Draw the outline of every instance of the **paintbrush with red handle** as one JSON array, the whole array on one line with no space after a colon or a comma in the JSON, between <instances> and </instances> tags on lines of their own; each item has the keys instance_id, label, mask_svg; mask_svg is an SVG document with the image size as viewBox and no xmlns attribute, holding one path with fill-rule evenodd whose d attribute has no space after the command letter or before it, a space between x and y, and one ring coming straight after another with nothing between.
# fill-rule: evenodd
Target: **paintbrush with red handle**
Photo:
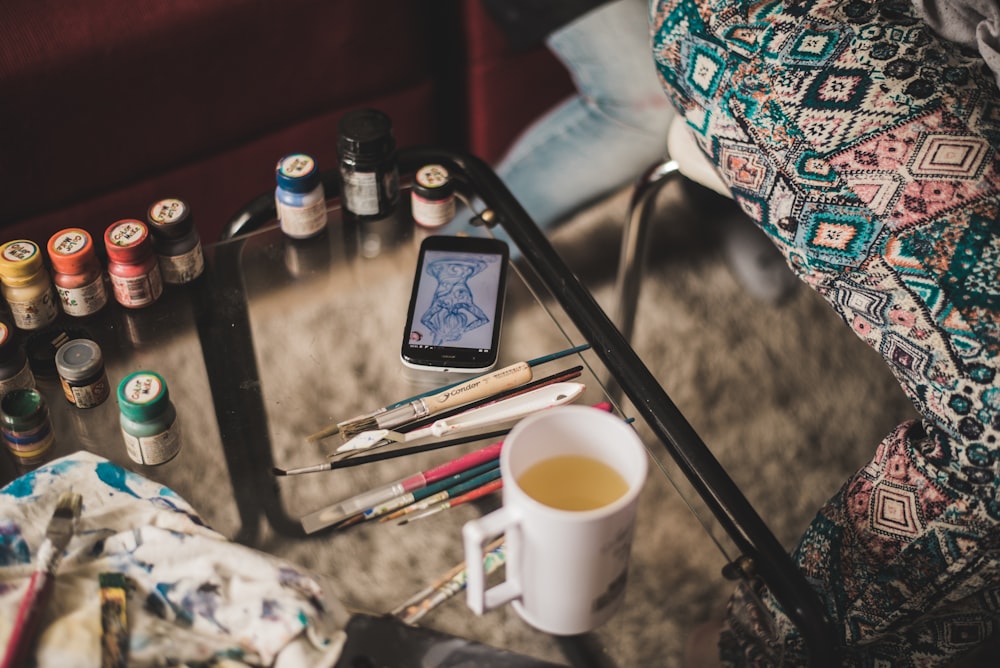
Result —
<instances>
[{"instance_id":1,"label":"paintbrush with red handle","mask_svg":"<svg viewBox=\"0 0 1000 668\"><path fill-rule=\"evenodd\" d=\"M74 532L81 508L82 498L79 494L68 492L62 494L46 530L46 537L39 550L34 571L29 582L28 589L20 604L3 660L1 668L16 668L27 665L27 659L37 640L40 622L52 592L56 573L64 551Z\"/></svg>"}]
</instances>

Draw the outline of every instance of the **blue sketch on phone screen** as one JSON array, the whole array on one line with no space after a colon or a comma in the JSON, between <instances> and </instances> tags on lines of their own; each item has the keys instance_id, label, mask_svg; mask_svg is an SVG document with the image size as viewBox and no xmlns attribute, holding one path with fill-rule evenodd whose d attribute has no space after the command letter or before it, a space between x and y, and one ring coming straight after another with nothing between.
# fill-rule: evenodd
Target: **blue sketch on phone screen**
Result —
<instances>
[{"instance_id":1,"label":"blue sketch on phone screen","mask_svg":"<svg viewBox=\"0 0 1000 668\"><path fill-rule=\"evenodd\" d=\"M428 252L424 272L436 279L436 285L425 309L420 317L420 322L426 329L432 346L446 345L473 348L489 348L492 338L492 328L483 328L492 321L487 314L495 310L497 295L497 278L500 256L444 253L438 252L433 254L444 256L432 259L432 253Z\"/></svg>"}]
</instances>

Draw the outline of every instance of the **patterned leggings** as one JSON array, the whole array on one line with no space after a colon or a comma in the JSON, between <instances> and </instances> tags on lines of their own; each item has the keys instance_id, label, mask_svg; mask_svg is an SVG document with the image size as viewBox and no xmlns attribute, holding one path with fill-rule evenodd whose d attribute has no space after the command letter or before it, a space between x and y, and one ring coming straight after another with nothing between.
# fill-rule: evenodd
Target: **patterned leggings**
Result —
<instances>
[{"instance_id":1,"label":"patterned leggings","mask_svg":"<svg viewBox=\"0 0 1000 668\"><path fill-rule=\"evenodd\" d=\"M857 335L880 352L923 418L900 426L879 445L873 458L819 511L793 555L835 621L843 666L944 666L996 632L1000 618L1000 380L1000 154L1000 91L980 57L941 39L916 17L909 0L652 0L653 51L663 84L705 152L728 183L736 201L774 241L798 275L822 295ZM805 643L772 596L743 586L733 598L722 650L724 661L737 665L768 665L776 649L790 666L808 666ZM778 630L770 647L757 631L767 625ZM764 614L751 603L763 601Z\"/></svg>"}]
</instances>

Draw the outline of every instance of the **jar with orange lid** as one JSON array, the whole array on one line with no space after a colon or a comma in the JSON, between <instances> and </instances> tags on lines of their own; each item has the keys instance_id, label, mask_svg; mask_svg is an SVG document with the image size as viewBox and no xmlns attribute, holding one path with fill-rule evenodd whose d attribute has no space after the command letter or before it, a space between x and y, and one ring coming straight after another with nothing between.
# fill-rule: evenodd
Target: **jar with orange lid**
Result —
<instances>
[{"instance_id":1,"label":"jar with orange lid","mask_svg":"<svg viewBox=\"0 0 1000 668\"><path fill-rule=\"evenodd\" d=\"M35 330L40 329L52 323L58 315L58 308L52 282L45 266L39 246L30 240L14 240L0 246L0 287L10 307L14 323L19 328L26 330Z\"/></svg>"},{"instance_id":2,"label":"jar with orange lid","mask_svg":"<svg viewBox=\"0 0 1000 668\"><path fill-rule=\"evenodd\" d=\"M116 301L127 308L140 308L152 304L162 295L163 283L158 263L153 251L147 226L141 221L134 219L124 219L114 223L106 229L104 237L109 260L108 271Z\"/></svg>"},{"instance_id":3,"label":"jar with orange lid","mask_svg":"<svg viewBox=\"0 0 1000 668\"><path fill-rule=\"evenodd\" d=\"M47 248L53 271L53 281L64 312L71 316L80 317L91 315L101 310L107 303L108 297L100 262L97 256L92 237L87 231L77 228L68 228L58 232L49 239Z\"/></svg>"}]
</instances>

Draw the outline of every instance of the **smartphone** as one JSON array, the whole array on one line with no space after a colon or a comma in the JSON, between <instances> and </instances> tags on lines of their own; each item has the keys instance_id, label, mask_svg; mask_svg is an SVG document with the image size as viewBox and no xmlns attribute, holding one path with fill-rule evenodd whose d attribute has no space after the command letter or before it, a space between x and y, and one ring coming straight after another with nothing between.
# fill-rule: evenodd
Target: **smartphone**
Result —
<instances>
[{"instance_id":1,"label":"smartphone","mask_svg":"<svg viewBox=\"0 0 1000 668\"><path fill-rule=\"evenodd\" d=\"M428 236L421 244L408 309L401 350L402 364L414 369L458 372L479 373L490 370L497 362L506 284L509 249L505 242L491 238L444 236Z\"/></svg>"}]
</instances>

